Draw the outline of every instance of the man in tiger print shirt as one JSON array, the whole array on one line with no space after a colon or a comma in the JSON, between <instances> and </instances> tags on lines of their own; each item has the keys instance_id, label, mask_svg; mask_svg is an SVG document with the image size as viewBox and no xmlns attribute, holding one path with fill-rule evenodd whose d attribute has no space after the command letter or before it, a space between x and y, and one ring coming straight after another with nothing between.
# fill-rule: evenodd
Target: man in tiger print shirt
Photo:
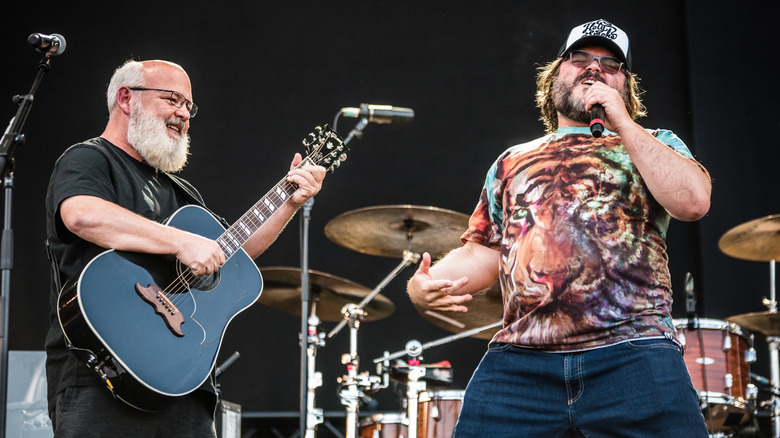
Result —
<instances>
[{"instance_id":1,"label":"man in tiger print shirt","mask_svg":"<svg viewBox=\"0 0 780 438\"><path fill-rule=\"evenodd\" d=\"M587 436L707 437L707 429L676 336L671 314L672 292L664 237L671 218L690 222L702 218L710 207L711 177L672 131L645 129L634 121L645 114L636 77L632 71L628 38L622 30L603 19L574 27L555 61L538 70L537 100L548 135L505 150L489 169L479 201L462 238L463 245L432 266L427 253L407 287L413 302L427 309L466 312L473 295L500 280L504 304L503 327L495 336L467 388L455 437L544 437ZM605 131L601 137L592 136L589 125L593 105L603 106Z\"/></svg>"}]
</instances>

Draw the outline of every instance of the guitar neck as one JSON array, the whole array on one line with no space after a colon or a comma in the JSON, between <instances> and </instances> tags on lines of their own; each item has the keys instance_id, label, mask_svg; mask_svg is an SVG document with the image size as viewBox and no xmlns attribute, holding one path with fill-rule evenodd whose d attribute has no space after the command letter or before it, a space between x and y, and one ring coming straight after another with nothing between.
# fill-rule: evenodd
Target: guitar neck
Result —
<instances>
[{"instance_id":1,"label":"guitar neck","mask_svg":"<svg viewBox=\"0 0 780 438\"><path fill-rule=\"evenodd\" d=\"M224 252L227 259L240 250L247 241L293 194L298 187L283 178L232 225L216 240Z\"/></svg>"}]
</instances>

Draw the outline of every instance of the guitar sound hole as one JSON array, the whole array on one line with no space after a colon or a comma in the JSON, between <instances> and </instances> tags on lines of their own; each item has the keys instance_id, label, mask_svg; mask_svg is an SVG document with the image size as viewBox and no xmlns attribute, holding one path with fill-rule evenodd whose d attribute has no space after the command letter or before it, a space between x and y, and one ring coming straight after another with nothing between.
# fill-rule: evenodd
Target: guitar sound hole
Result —
<instances>
[{"instance_id":1,"label":"guitar sound hole","mask_svg":"<svg viewBox=\"0 0 780 438\"><path fill-rule=\"evenodd\" d=\"M185 280L189 289L197 289L201 291L210 291L214 289L218 286L221 279L221 270L218 270L211 274L195 277L191 280ZM181 278L188 279L194 276L188 270L185 275L185 269L179 260L176 260L176 267L177 273Z\"/></svg>"},{"instance_id":2,"label":"guitar sound hole","mask_svg":"<svg viewBox=\"0 0 780 438\"><path fill-rule=\"evenodd\" d=\"M190 283L190 287L196 289L203 291L208 291L212 290L217 287L219 283L221 275L220 274L220 269L214 273L207 275L197 277Z\"/></svg>"}]
</instances>

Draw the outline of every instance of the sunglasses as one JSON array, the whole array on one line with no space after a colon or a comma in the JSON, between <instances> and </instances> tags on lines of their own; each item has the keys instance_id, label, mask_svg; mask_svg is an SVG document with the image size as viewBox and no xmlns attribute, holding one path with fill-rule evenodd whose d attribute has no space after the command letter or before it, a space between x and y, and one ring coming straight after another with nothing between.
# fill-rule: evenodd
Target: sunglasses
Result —
<instances>
[{"instance_id":1,"label":"sunglasses","mask_svg":"<svg viewBox=\"0 0 780 438\"><path fill-rule=\"evenodd\" d=\"M618 72L623 68L624 64L614 57L604 56L596 56L588 52L579 50L575 50L569 53L569 59L572 65L583 68L589 66L594 60L598 61L600 69L606 73L614 74Z\"/></svg>"}]
</instances>

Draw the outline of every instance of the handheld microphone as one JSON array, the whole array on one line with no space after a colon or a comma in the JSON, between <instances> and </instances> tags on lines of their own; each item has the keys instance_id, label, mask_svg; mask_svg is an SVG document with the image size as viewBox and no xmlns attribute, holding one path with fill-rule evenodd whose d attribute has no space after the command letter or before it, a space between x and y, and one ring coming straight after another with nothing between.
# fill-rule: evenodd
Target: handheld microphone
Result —
<instances>
[{"instance_id":1,"label":"handheld microphone","mask_svg":"<svg viewBox=\"0 0 780 438\"><path fill-rule=\"evenodd\" d=\"M590 125L590 129L593 137L598 138L603 134L604 128L605 110L601 104L593 104L590 111L591 118Z\"/></svg>"},{"instance_id":2,"label":"handheld microphone","mask_svg":"<svg viewBox=\"0 0 780 438\"><path fill-rule=\"evenodd\" d=\"M64 52L66 48L66 42L63 36L58 34L54 34L48 35L40 33L34 33L29 36L27 40L30 45L40 52L47 52L54 56L58 55Z\"/></svg>"},{"instance_id":3,"label":"handheld microphone","mask_svg":"<svg viewBox=\"0 0 780 438\"><path fill-rule=\"evenodd\" d=\"M340 110L342 116L354 118L366 117L368 121L382 124L410 122L414 116L414 112L411 108L395 107L388 105L376 105L362 103L359 108L347 107Z\"/></svg>"}]
</instances>

